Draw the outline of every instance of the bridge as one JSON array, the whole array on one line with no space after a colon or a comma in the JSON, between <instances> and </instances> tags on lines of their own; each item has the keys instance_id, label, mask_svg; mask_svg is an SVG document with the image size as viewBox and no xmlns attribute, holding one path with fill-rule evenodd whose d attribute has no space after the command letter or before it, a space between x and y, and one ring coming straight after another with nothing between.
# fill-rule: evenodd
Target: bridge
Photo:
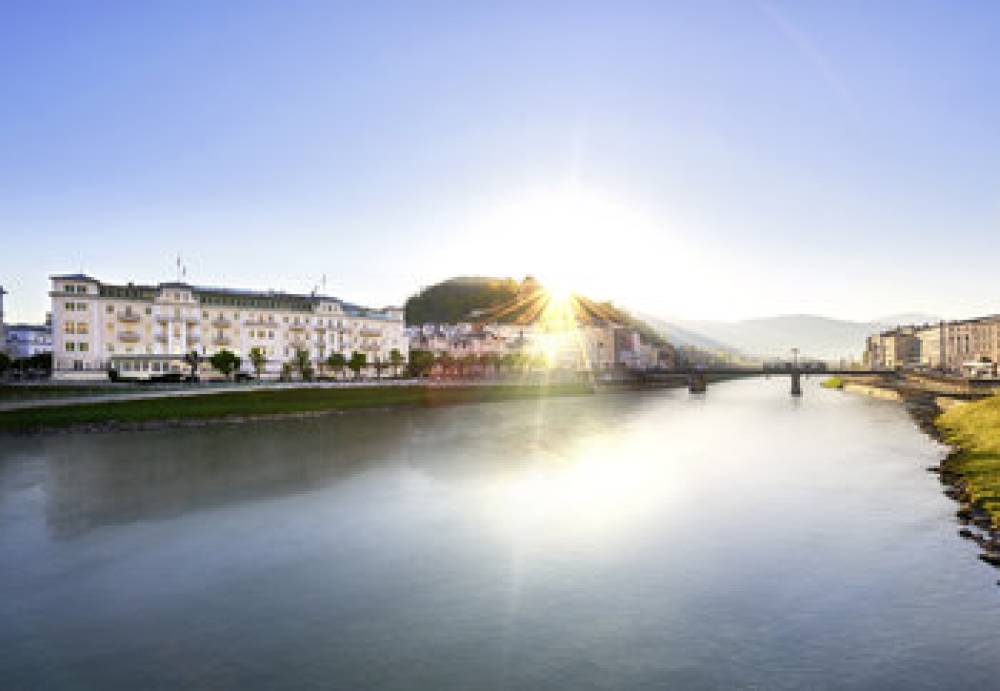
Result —
<instances>
[{"instance_id":1,"label":"bridge","mask_svg":"<svg viewBox=\"0 0 1000 691\"><path fill-rule=\"evenodd\" d=\"M802 376L817 375L828 376L849 375L853 376L870 375L885 375L889 373L883 370L837 369L791 366L781 368L763 367L696 367L654 368L637 373L638 379L645 383L675 381L681 377L685 378L690 393L705 393L707 386L707 378L713 376L729 377L734 376L790 376L790 392L792 396L802 396L801 380Z\"/></svg>"}]
</instances>

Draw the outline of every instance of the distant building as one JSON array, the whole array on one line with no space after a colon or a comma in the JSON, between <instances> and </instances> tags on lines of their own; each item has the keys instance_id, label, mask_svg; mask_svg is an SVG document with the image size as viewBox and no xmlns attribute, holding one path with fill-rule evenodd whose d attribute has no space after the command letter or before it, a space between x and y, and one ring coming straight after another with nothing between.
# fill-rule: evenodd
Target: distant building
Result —
<instances>
[{"instance_id":1,"label":"distant building","mask_svg":"<svg viewBox=\"0 0 1000 691\"><path fill-rule=\"evenodd\" d=\"M225 348L241 357L244 371L252 370L248 355L255 347L265 355L264 376L276 377L299 350L305 351L317 370L333 352L349 357L355 351L366 354L370 372L375 361L388 362L392 349L407 357L408 350L401 308L370 309L322 295L201 287L178 282L149 285L103 283L87 275L52 275L53 378L70 379L102 378L112 369L129 378L147 378L158 374L187 372L185 356L193 351L206 358Z\"/></svg>"},{"instance_id":2,"label":"distant building","mask_svg":"<svg viewBox=\"0 0 1000 691\"><path fill-rule=\"evenodd\" d=\"M52 330L50 324L39 325L35 324L12 324L6 326L5 349L8 355L13 359L28 358L38 355L52 352Z\"/></svg>"},{"instance_id":3,"label":"distant building","mask_svg":"<svg viewBox=\"0 0 1000 691\"><path fill-rule=\"evenodd\" d=\"M916 327L907 326L884 331L868 337L864 357L865 364L873 369L895 369L909 365L917 365L920 361L920 340L917 336Z\"/></svg>"},{"instance_id":4,"label":"distant building","mask_svg":"<svg viewBox=\"0 0 1000 691\"><path fill-rule=\"evenodd\" d=\"M919 347L920 351L919 360L921 366L935 370L943 369L944 357L946 350L946 337L947 331L945 322L941 321L937 324L921 326L916 329L916 335L920 342Z\"/></svg>"},{"instance_id":5,"label":"distant building","mask_svg":"<svg viewBox=\"0 0 1000 691\"><path fill-rule=\"evenodd\" d=\"M932 324L902 326L875 334L868 337L864 354L865 365L876 369L920 368L973 377L996 377L1000 355L1000 316L995 315L973 319L941 322Z\"/></svg>"},{"instance_id":6,"label":"distant building","mask_svg":"<svg viewBox=\"0 0 1000 691\"><path fill-rule=\"evenodd\" d=\"M950 322L946 324L944 341L946 350L944 358L944 369L967 376L996 376L997 362L1000 362L1000 316L993 316Z\"/></svg>"},{"instance_id":7,"label":"distant building","mask_svg":"<svg viewBox=\"0 0 1000 691\"><path fill-rule=\"evenodd\" d=\"M429 323L407 327L411 348L428 351L437 356L448 355L456 360L473 356L491 356L501 358L508 354L524 354L544 357L550 367L566 370L585 371L609 370L619 366L634 369L643 369L660 366L673 366L676 362L676 356L671 346L654 346L643 342L640 335L635 329L612 323L602 324L579 324L571 328L560 328L543 324L476 324L470 323L448 324L433 324Z\"/></svg>"}]
</instances>

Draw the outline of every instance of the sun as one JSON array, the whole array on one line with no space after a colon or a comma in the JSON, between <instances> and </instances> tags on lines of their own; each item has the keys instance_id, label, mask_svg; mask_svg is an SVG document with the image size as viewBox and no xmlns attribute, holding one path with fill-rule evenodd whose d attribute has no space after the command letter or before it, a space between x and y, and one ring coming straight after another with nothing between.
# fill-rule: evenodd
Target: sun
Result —
<instances>
[{"instance_id":1,"label":"sun","mask_svg":"<svg viewBox=\"0 0 1000 691\"><path fill-rule=\"evenodd\" d=\"M574 296L575 292L570 283L566 280L556 276L554 277L546 276L539 280L549 301L554 306L563 306L568 304Z\"/></svg>"}]
</instances>

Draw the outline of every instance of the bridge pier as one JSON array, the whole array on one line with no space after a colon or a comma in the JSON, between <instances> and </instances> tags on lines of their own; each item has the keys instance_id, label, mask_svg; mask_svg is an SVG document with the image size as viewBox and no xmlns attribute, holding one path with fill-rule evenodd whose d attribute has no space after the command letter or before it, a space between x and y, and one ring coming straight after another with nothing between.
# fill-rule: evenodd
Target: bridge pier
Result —
<instances>
[{"instance_id":1,"label":"bridge pier","mask_svg":"<svg viewBox=\"0 0 1000 691\"><path fill-rule=\"evenodd\" d=\"M688 387L690 393L704 393L706 390L706 382L704 374L698 373L692 373L688 375Z\"/></svg>"},{"instance_id":2,"label":"bridge pier","mask_svg":"<svg viewBox=\"0 0 1000 691\"><path fill-rule=\"evenodd\" d=\"M797 371L793 371L791 374L791 396L802 396L801 383L801 373Z\"/></svg>"}]
</instances>

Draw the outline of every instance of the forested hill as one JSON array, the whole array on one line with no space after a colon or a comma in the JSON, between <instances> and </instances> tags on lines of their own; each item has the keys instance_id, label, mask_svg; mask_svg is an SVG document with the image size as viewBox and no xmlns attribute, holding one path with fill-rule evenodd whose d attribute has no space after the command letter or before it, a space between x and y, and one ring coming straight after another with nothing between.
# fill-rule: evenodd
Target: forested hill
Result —
<instances>
[{"instance_id":1,"label":"forested hill","mask_svg":"<svg viewBox=\"0 0 1000 691\"><path fill-rule=\"evenodd\" d=\"M405 318L408 325L428 323L455 323L480 320L506 323L531 322L539 306L545 304L545 288L529 275L521 283L511 278L470 277L455 277L425 288L407 300L405 307ZM607 302L597 302L575 294L572 299L573 308L579 323L616 323L631 326L639 331L647 342L661 346L667 342L649 325Z\"/></svg>"},{"instance_id":2,"label":"forested hill","mask_svg":"<svg viewBox=\"0 0 1000 691\"><path fill-rule=\"evenodd\" d=\"M407 325L426 323L456 323L470 320L477 310L486 310L512 302L520 292L521 283L509 278L467 277L455 277L425 288L407 300L405 306L405 317Z\"/></svg>"}]
</instances>

